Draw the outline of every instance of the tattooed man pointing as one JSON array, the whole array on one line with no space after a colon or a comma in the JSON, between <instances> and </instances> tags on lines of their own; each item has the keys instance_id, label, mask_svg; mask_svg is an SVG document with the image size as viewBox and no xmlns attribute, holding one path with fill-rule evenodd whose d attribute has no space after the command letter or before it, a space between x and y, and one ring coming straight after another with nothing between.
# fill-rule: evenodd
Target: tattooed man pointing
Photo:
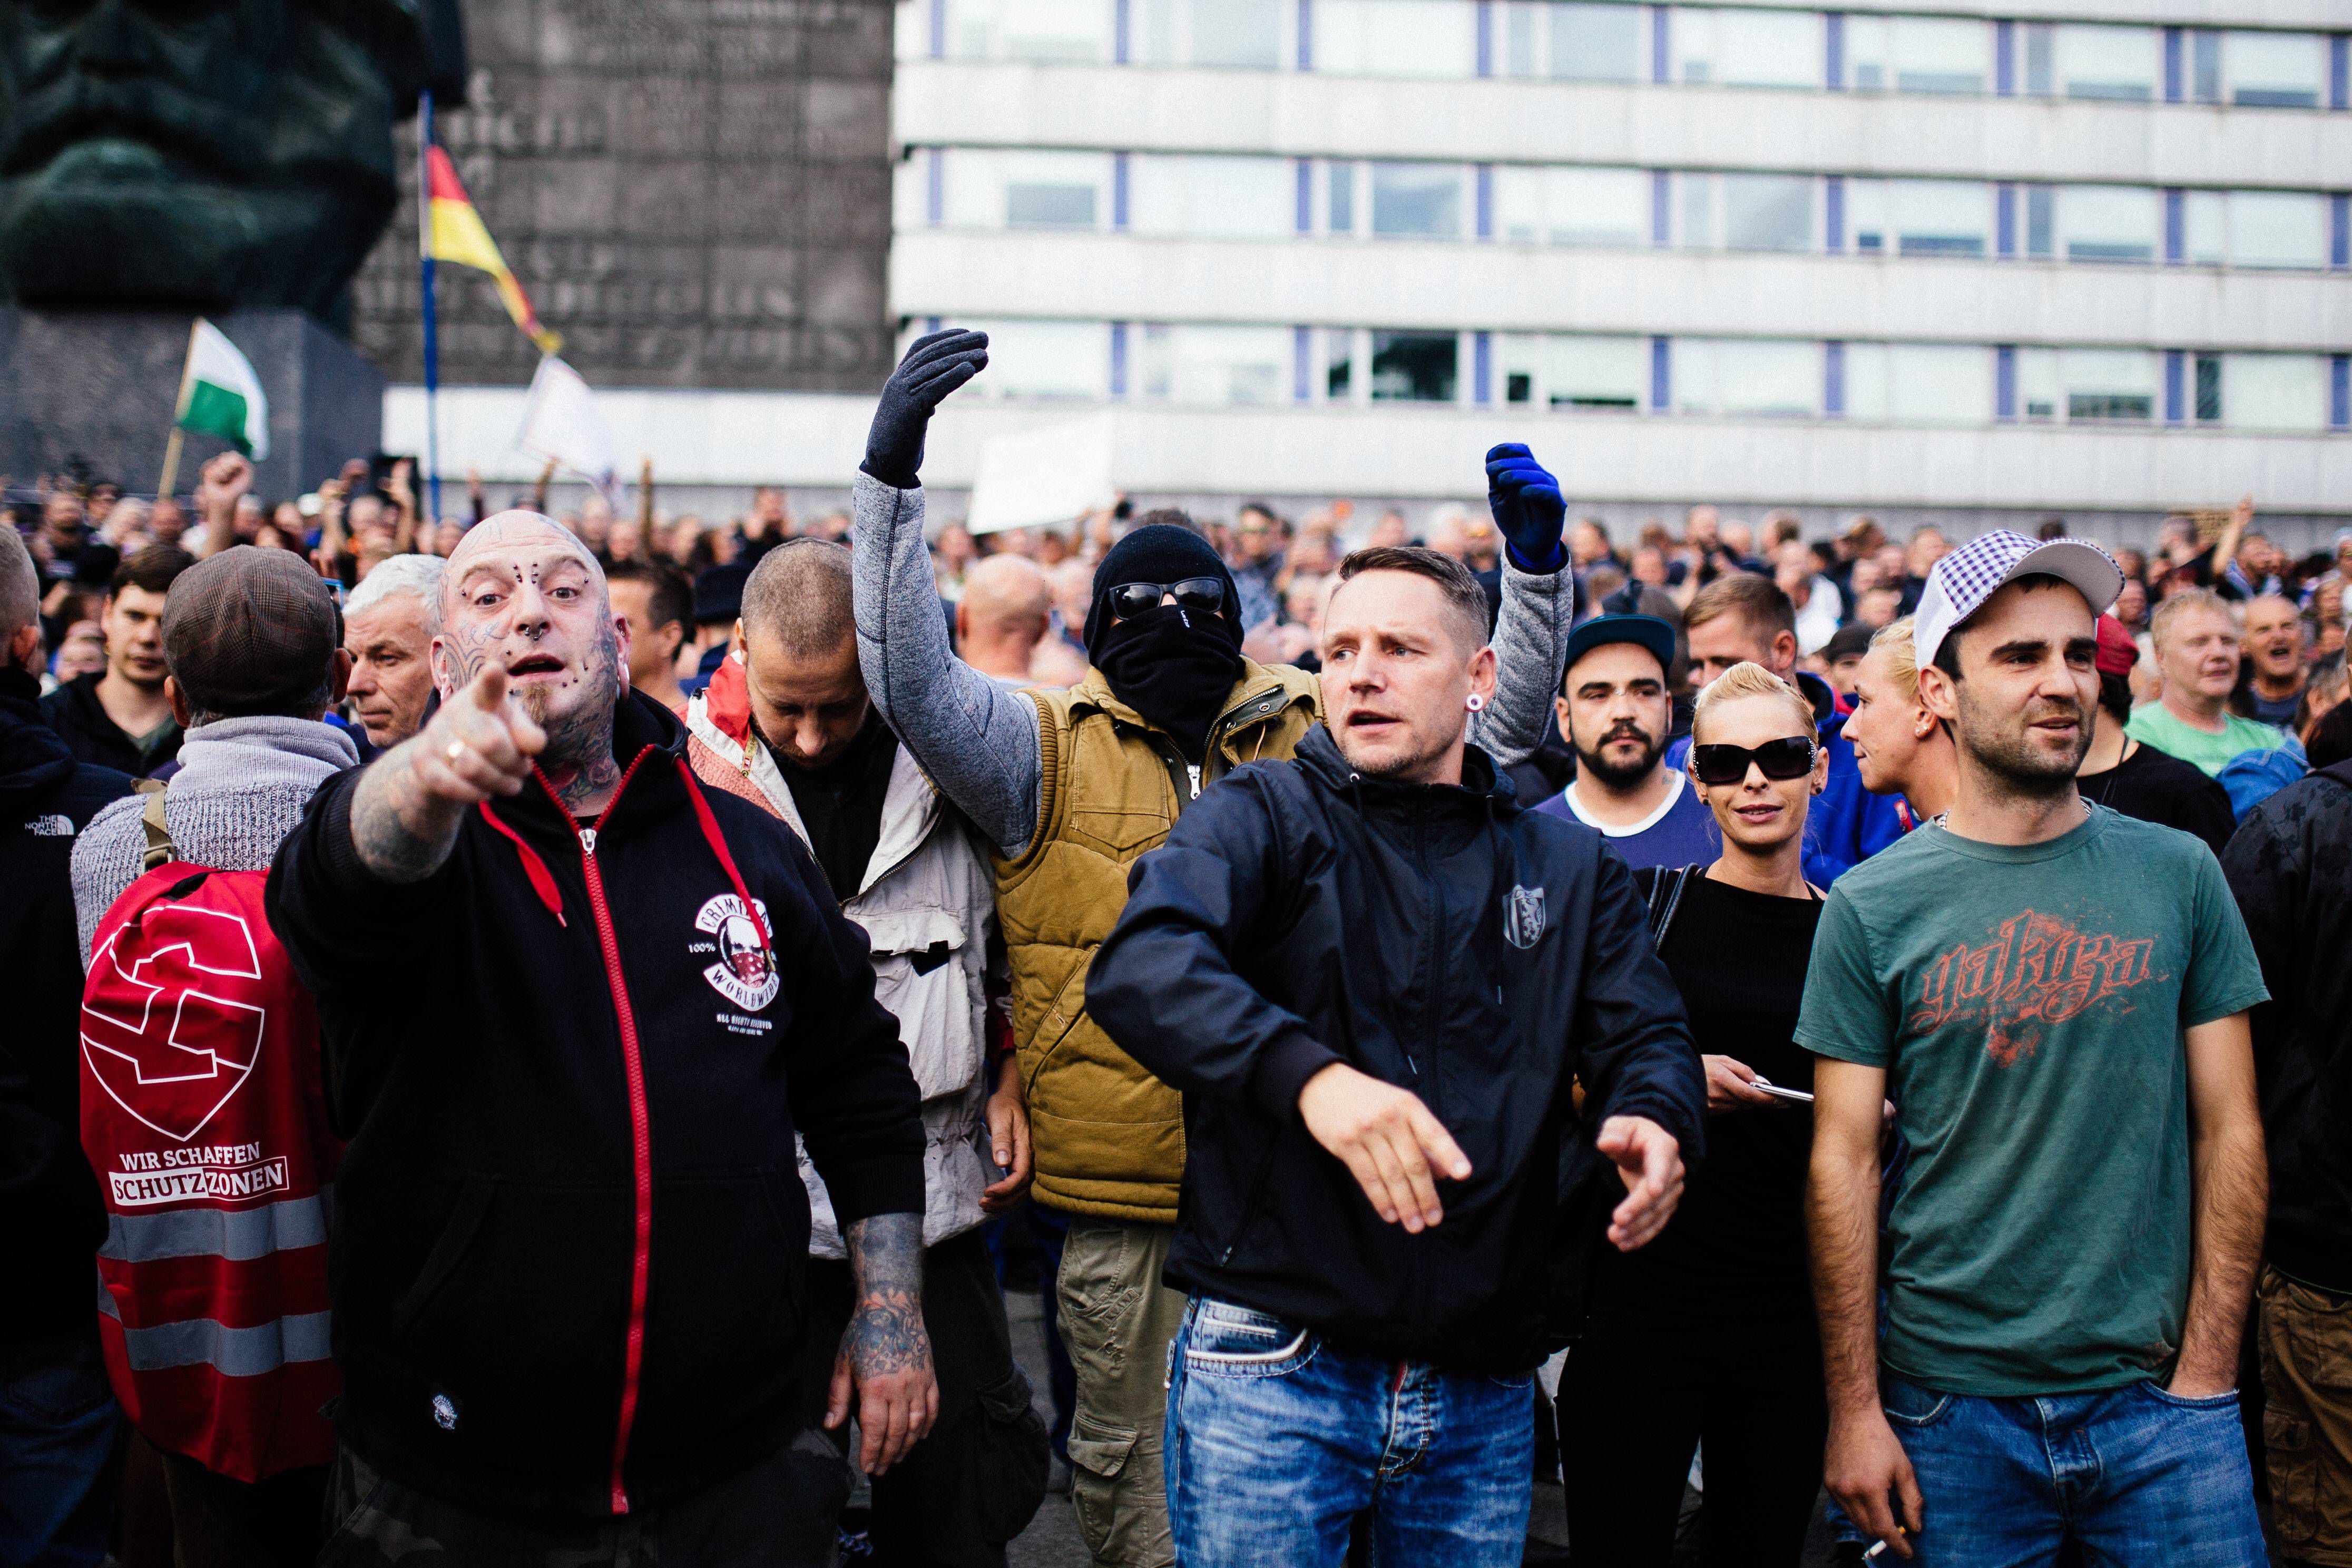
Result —
<instances>
[{"instance_id":1,"label":"tattooed man pointing","mask_svg":"<svg viewBox=\"0 0 2352 1568\"><path fill-rule=\"evenodd\" d=\"M433 662L442 708L416 738L323 787L272 868L268 914L320 1006L331 1110L351 1142L337 1191L331 1269L335 1352L345 1372L328 1563L389 1563L427 1538L456 1558L645 1554L696 1562L822 1563L830 1552L838 1467L803 1462L795 1375L809 1213L793 1159L797 1129L834 1198L861 1294L834 1374L829 1424L857 1407L866 1470L886 1469L929 1428L937 1397L919 1303L923 1141L916 1089L893 1018L875 1003L865 941L843 920L804 849L760 811L694 780L678 720L627 686L627 634L593 557L550 519L516 510L478 524L449 561Z\"/></svg>"}]
</instances>

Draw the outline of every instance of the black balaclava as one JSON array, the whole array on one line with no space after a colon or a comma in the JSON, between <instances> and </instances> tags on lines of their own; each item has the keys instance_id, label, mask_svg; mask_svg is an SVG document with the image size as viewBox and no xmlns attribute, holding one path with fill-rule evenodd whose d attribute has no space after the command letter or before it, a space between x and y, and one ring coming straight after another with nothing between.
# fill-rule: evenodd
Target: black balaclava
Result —
<instances>
[{"instance_id":1,"label":"black balaclava","mask_svg":"<svg viewBox=\"0 0 2352 1568\"><path fill-rule=\"evenodd\" d=\"M1173 524L1151 524L1137 529L1113 547L1097 568L1087 632L1087 654L1118 698L1168 733L1189 762L1202 762L1208 731L1243 672L1237 591L1232 574L1204 539ZM1113 625L1112 592L1133 582L1169 584L1201 577L1214 577L1224 585L1223 613L1213 615L1166 604Z\"/></svg>"}]
</instances>

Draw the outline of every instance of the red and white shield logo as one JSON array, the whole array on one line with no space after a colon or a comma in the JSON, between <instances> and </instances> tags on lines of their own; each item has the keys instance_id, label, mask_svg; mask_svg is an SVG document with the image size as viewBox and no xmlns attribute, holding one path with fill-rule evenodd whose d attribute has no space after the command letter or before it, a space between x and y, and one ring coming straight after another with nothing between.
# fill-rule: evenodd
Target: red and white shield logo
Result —
<instances>
[{"instance_id":1,"label":"red and white shield logo","mask_svg":"<svg viewBox=\"0 0 2352 1568\"><path fill-rule=\"evenodd\" d=\"M257 994L262 968L246 920L230 912L181 904L152 907L115 933L91 959L91 980L81 1012L81 1040L87 1062L108 1094L138 1121L180 1142L192 1139L244 1085L258 1060L267 1023L266 1009L239 996ZM118 960L122 931L136 927L143 952L127 965Z\"/></svg>"}]
</instances>

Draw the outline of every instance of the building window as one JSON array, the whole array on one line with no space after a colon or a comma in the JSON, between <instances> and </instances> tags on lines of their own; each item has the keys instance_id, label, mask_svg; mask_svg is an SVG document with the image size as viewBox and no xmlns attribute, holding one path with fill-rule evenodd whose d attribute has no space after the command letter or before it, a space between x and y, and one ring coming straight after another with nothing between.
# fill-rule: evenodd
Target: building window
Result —
<instances>
[{"instance_id":1,"label":"building window","mask_svg":"<svg viewBox=\"0 0 2352 1568\"><path fill-rule=\"evenodd\" d=\"M2198 31L2191 36L2190 57L2191 96L2196 102L2211 104L2222 101L2221 34L2209 31Z\"/></svg>"},{"instance_id":2,"label":"building window","mask_svg":"<svg viewBox=\"0 0 2352 1568\"><path fill-rule=\"evenodd\" d=\"M1471 79L1476 72L1476 7L1464 0L1314 0L1314 55L1316 70L1344 75ZM1255 0L1272 10L1271 0Z\"/></svg>"},{"instance_id":3,"label":"building window","mask_svg":"<svg viewBox=\"0 0 2352 1568\"><path fill-rule=\"evenodd\" d=\"M1734 416L1817 416L1823 380L1821 344L1813 342L1737 339L1709 340L1680 338L1673 340L1671 381L1675 409L1681 413Z\"/></svg>"},{"instance_id":4,"label":"building window","mask_svg":"<svg viewBox=\"0 0 2352 1568\"><path fill-rule=\"evenodd\" d=\"M1114 160L1108 153L956 148L942 150L938 209L947 226L986 228L1013 227L1097 228L1109 211Z\"/></svg>"},{"instance_id":5,"label":"building window","mask_svg":"<svg viewBox=\"0 0 2352 1568\"><path fill-rule=\"evenodd\" d=\"M1143 154L1132 159L1133 202L1130 226L1134 232L1175 237L1275 239L1294 237L1297 228L1300 201L1297 169L1286 160L1266 157L1196 154Z\"/></svg>"},{"instance_id":6,"label":"building window","mask_svg":"<svg viewBox=\"0 0 2352 1568\"><path fill-rule=\"evenodd\" d=\"M1146 396L1200 405L1268 405L1282 401L1292 353L1292 331L1283 327L1202 325L1155 325L1144 331L1142 382Z\"/></svg>"},{"instance_id":7,"label":"building window","mask_svg":"<svg viewBox=\"0 0 2352 1568\"><path fill-rule=\"evenodd\" d=\"M1979 94L1987 91L1993 76L1994 26L1982 20L1848 15L1845 28L1853 86L1858 90L1895 90L1907 92Z\"/></svg>"},{"instance_id":8,"label":"building window","mask_svg":"<svg viewBox=\"0 0 2352 1568\"><path fill-rule=\"evenodd\" d=\"M2246 107L2318 109L2326 89L2327 65L2324 37L2315 34L2233 31L2223 35L2223 57L2229 86L2229 102Z\"/></svg>"},{"instance_id":9,"label":"building window","mask_svg":"<svg viewBox=\"0 0 2352 1568\"><path fill-rule=\"evenodd\" d=\"M1648 347L1646 339L1630 336L1556 335L1547 340L1543 365L1543 399L1549 407L1566 410L1632 412L1638 407L1648 378Z\"/></svg>"},{"instance_id":10,"label":"building window","mask_svg":"<svg viewBox=\"0 0 2352 1568\"><path fill-rule=\"evenodd\" d=\"M2241 191L2227 195L2227 261L2231 266L2257 268L2325 268L2328 263L2328 199L2317 194Z\"/></svg>"},{"instance_id":11,"label":"building window","mask_svg":"<svg viewBox=\"0 0 2352 1568\"><path fill-rule=\"evenodd\" d=\"M1005 186L1005 223L1007 227L1069 227L1090 228L1095 227L1097 190L1093 185L1013 182Z\"/></svg>"},{"instance_id":12,"label":"building window","mask_svg":"<svg viewBox=\"0 0 2352 1568\"><path fill-rule=\"evenodd\" d=\"M2066 350L2057 353L2057 367L2064 395L2065 417L2068 422L2146 422L2154 419L2160 356L2151 352L2122 350Z\"/></svg>"},{"instance_id":13,"label":"building window","mask_svg":"<svg viewBox=\"0 0 2352 1568\"><path fill-rule=\"evenodd\" d=\"M1335 235L1349 235L1355 231L1355 206L1356 166L1351 162L1329 163L1328 231Z\"/></svg>"},{"instance_id":14,"label":"building window","mask_svg":"<svg viewBox=\"0 0 2352 1568\"><path fill-rule=\"evenodd\" d=\"M2073 262L2152 262L2157 257L2161 226L2161 192L2139 187L2081 185L2065 187L2059 211L2066 260Z\"/></svg>"},{"instance_id":15,"label":"building window","mask_svg":"<svg viewBox=\"0 0 2352 1568\"><path fill-rule=\"evenodd\" d=\"M1411 163L1371 164L1371 213L1373 235L1385 237L1459 238L1462 231L1463 171L1459 165Z\"/></svg>"},{"instance_id":16,"label":"building window","mask_svg":"<svg viewBox=\"0 0 2352 1568\"><path fill-rule=\"evenodd\" d=\"M1947 256L1982 257L1990 252L1992 218L1990 186L1955 181L1906 181L1887 183L1887 215L1892 230L1893 248L1903 256Z\"/></svg>"},{"instance_id":17,"label":"building window","mask_svg":"<svg viewBox=\"0 0 2352 1568\"><path fill-rule=\"evenodd\" d=\"M2222 387L2226 388L2227 403L2216 409L2225 426L2233 428L2317 432L2328 427L2328 363L2322 356L2273 353L2232 353L2222 356ZM2200 358L2200 412L2202 417L2204 392Z\"/></svg>"},{"instance_id":18,"label":"building window","mask_svg":"<svg viewBox=\"0 0 2352 1568\"><path fill-rule=\"evenodd\" d=\"M1811 177L1765 174L1723 174L1724 247L1733 250L1805 251L1811 249L1814 181Z\"/></svg>"},{"instance_id":19,"label":"building window","mask_svg":"<svg viewBox=\"0 0 2352 1568\"><path fill-rule=\"evenodd\" d=\"M1128 0L1135 31L1134 58L1146 65L1181 65L1206 68L1274 69L1283 58L1283 7L1265 0Z\"/></svg>"},{"instance_id":20,"label":"building window","mask_svg":"<svg viewBox=\"0 0 2352 1568\"><path fill-rule=\"evenodd\" d=\"M945 0L947 53L950 58L980 60L997 59L1056 63L1108 63L1114 58L1113 8L1098 0L1076 5L1062 0Z\"/></svg>"},{"instance_id":21,"label":"building window","mask_svg":"<svg viewBox=\"0 0 2352 1568\"><path fill-rule=\"evenodd\" d=\"M1323 333L1325 347L1325 395L1328 401L1347 402L1352 399L1352 370L1355 333L1351 329L1329 329Z\"/></svg>"},{"instance_id":22,"label":"building window","mask_svg":"<svg viewBox=\"0 0 2352 1568\"><path fill-rule=\"evenodd\" d=\"M2055 44L2053 26L2044 23L2030 23L2023 27L2024 89L2028 96L2053 96L2056 89Z\"/></svg>"},{"instance_id":23,"label":"building window","mask_svg":"<svg viewBox=\"0 0 2352 1568\"><path fill-rule=\"evenodd\" d=\"M1377 401L1454 402L1457 381L1458 340L1456 334L1413 331L1374 331L1371 334L1371 396Z\"/></svg>"},{"instance_id":24,"label":"building window","mask_svg":"<svg viewBox=\"0 0 2352 1568\"><path fill-rule=\"evenodd\" d=\"M1496 237L1510 243L1597 247L1634 247L1643 244L1649 223L1650 177L1641 170L1515 166L1504 165L1495 169Z\"/></svg>"},{"instance_id":25,"label":"building window","mask_svg":"<svg viewBox=\"0 0 2352 1568\"><path fill-rule=\"evenodd\" d=\"M1677 7L1673 19L1672 38L1675 79L1688 84L1813 88L1822 87L1822 20L1819 12Z\"/></svg>"},{"instance_id":26,"label":"building window","mask_svg":"<svg viewBox=\"0 0 2352 1568\"><path fill-rule=\"evenodd\" d=\"M2068 98L2151 101L2158 97L2161 76L2161 32L2157 27L2071 23L2053 29L2058 92Z\"/></svg>"},{"instance_id":27,"label":"building window","mask_svg":"<svg viewBox=\"0 0 2352 1568\"><path fill-rule=\"evenodd\" d=\"M1536 6L1522 4L1511 7L1517 15L1538 10L1549 13L1549 28L1548 72L1555 80L1635 82L1642 77L1641 6L1622 4L1564 4Z\"/></svg>"},{"instance_id":28,"label":"building window","mask_svg":"<svg viewBox=\"0 0 2352 1568\"><path fill-rule=\"evenodd\" d=\"M1105 399L1110 395L1111 332L1109 323L1058 321L1005 320L958 321L989 333L989 375L975 380L971 387L984 396L1012 399Z\"/></svg>"},{"instance_id":29,"label":"building window","mask_svg":"<svg viewBox=\"0 0 2352 1568\"><path fill-rule=\"evenodd\" d=\"M1847 416L1855 422L1937 426L1970 426L1985 424L1995 409L1994 352L1974 345L1850 344L1846 345L1844 388Z\"/></svg>"}]
</instances>

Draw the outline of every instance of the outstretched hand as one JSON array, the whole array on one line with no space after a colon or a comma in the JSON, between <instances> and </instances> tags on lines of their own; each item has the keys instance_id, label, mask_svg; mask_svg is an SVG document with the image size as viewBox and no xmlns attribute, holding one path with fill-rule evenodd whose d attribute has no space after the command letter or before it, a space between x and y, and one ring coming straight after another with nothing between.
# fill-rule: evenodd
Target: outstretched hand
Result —
<instances>
[{"instance_id":1,"label":"outstretched hand","mask_svg":"<svg viewBox=\"0 0 2352 1568\"><path fill-rule=\"evenodd\" d=\"M529 781L535 759L546 743L545 731L518 706L505 701L509 678L503 666L492 662L461 692L443 706L417 739L412 771L424 794L468 806L498 795L516 795Z\"/></svg>"},{"instance_id":2,"label":"outstretched hand","mask_svg":"<svg viewBox=\"0 0 2352 1568\"><path fill-rule=\"evenodd\" d=\"M1320 1068L1300 1089L1297 1103L1305 1127L1318 1143L1345 1163L1382 1220L1415 1233L1441 1223L1444 1214L1433 1184L1437 1175L1459 1181L1471 1175L1471 1164L1454 1139L1418 1097L1339 1062Z\"/></svg>"},{"instance_id":3,"label":"outstretched hand","mask_svg":"<svg viewBox=\"0 0 2352 1568\"><path fill-rule=\"evenodd\" d=\"M1514 564L1529 572L1555 572L1566 563L1561 542L1565 523L1565 502L1557 479L1534 458L1528 446L1512 443L1495 446L1486 455L1490 510L1499 530L1506 535Z\"/></svg>"},{"instance_id":4,"label":"outstretched hand","mask_svg":"<svg viewBox=\"0 0 2352 1568\"><path fill-rule=\"evenodd\" d=\"M1642 1116L1612 1116L1605 1121L1594 1146L1616 1166L1629 1194L1612 1213L1608 1237L1621 1251L1631 1252L1654 1240L1674 1214L1683 1191L1685 1174L1677 1140L1660 1124Z\"/></svg>"},{"instance_id":5,"label":"outstretched hand","mask_svg":"<svg viewBox=\"0 0 2352 1568\"><path fill-rule=\"evenodd\" d=\"M912 489L918 484L927 427L931 413L947 395L977 374L987 364L988 336L983 332L961 329L945 329L917 339L885 384L869 433L863 469L876 479L897 489Z\"/></svg>"}]
</instances>

